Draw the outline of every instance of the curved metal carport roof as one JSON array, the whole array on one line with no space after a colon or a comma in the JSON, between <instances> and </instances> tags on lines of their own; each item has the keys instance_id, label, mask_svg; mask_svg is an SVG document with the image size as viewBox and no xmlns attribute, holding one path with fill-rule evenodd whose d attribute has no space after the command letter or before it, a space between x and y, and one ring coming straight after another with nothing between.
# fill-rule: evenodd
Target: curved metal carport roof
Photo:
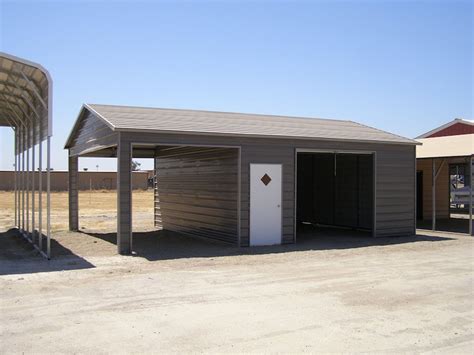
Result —
<instances>
[{"instance_id":1,"label":"curved metal carport roof","mask_svg":"<svg viewBox=\"0 0 474 355\"><path fill-rule=\"evenodd\" d=\"M52 80L47 70L41 65L0 51L0 126L11 127L14 133L15 175L14 188L15 198L15 216L14 225L26 239L28 239L43 256L50 258L50 138L52 134ZM43 224L44 220L43 209L43 187L47 191L46 206L46 233L43 235ZM46 140L46 157L44 157L43 144ZM46 186L44 186L43 176L46 171ZM46 158L46 170L42 161ZM42 242L46 236L46 243Z\"/></svg>"}]
</instances>

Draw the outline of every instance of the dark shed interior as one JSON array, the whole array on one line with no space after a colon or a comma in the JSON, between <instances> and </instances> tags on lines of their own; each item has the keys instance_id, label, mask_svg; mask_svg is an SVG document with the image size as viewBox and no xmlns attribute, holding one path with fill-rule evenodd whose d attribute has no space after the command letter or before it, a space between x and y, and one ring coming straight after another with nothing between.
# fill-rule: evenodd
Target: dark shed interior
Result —
<instances>
[{"instance_id":1,"label":"dark shed interior","mask_svg":"<svg viewBox=\"0 0 474 355\"><path fill-rule=\"evenodd\" d=\"M373 154L325 153L298 153L297 158L297 227L299 231L307 230L308 226L314 228L335 227L354 230L373 231L374 209L374 185Z\"/></svg>"}]
</instances>

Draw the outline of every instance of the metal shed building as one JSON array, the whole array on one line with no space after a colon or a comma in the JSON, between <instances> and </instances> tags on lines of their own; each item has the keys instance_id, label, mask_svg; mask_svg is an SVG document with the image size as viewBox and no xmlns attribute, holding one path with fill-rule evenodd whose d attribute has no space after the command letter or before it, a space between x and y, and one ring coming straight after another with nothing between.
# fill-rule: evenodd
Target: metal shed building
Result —
<instances>
[{"instance_id":1,"label":"metal shed building","mask_svg":"<svg viewBox=\"0 0 474 355\"><path fill-rule=\"evenodd\" d=\"M212 238L243 246L295 243L301 225L310 223L316 226L332 226L369 231L374 236L401 236L414 234L416 226L415 195L415 141L350 121L202 111L85 104L82 108L65 146L69 150L70 230L78 230L78 203L77 186L78 158L83 156L106 157L117 157L118 191L117 247L120 253L126 254L132 251L132 222L130 177L132 158L154 158L156 174L155 201L155 225L160 228L197 236Z\"/></svg>"}]
</instances>

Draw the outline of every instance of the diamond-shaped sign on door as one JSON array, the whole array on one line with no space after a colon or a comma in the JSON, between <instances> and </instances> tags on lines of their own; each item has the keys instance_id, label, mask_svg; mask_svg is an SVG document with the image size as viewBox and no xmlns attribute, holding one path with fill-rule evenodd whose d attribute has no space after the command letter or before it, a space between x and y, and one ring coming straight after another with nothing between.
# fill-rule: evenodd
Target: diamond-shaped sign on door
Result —
<instances>
[{"instance_id":1,"label":"diamond-shaped sign on door","mask_svg":"<svg viewBox=\"0 0 474 355\"><path fill-rule=\"evenodd\" d=\"M272 179L271 179L269 175L265 173L263 177L262 176L261 180L264 184L266 186L270 183Z\"/></svg>"}]
</instances>

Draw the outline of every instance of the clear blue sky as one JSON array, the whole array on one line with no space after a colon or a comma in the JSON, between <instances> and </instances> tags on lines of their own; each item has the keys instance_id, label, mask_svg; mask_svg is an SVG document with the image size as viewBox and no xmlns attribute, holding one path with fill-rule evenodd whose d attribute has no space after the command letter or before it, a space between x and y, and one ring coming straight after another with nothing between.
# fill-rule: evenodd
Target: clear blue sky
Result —
<instances>
[{"instance_id":1,"label":"clear blue sky","mask_svg":"<svg viewBox=\"0 0 474 355\"><path fill-rule=\"evenodd\" d=\"M1 18L0 47L3 51L41 63L50 70L54 83L54 108L53 167L57 170L67 169L67 154L63 146L83 102L216 110L349 119L406 136L412 137L457 117L473 118L473 5L471 1L246 1L141 2L46 1L1 1ZM0 169L12 169L12 130L1 128L0 133ZM115 169L115 161L82 159L81 166L93 169L98 163L101 170Z\"/></svg>"}]
</instances>

